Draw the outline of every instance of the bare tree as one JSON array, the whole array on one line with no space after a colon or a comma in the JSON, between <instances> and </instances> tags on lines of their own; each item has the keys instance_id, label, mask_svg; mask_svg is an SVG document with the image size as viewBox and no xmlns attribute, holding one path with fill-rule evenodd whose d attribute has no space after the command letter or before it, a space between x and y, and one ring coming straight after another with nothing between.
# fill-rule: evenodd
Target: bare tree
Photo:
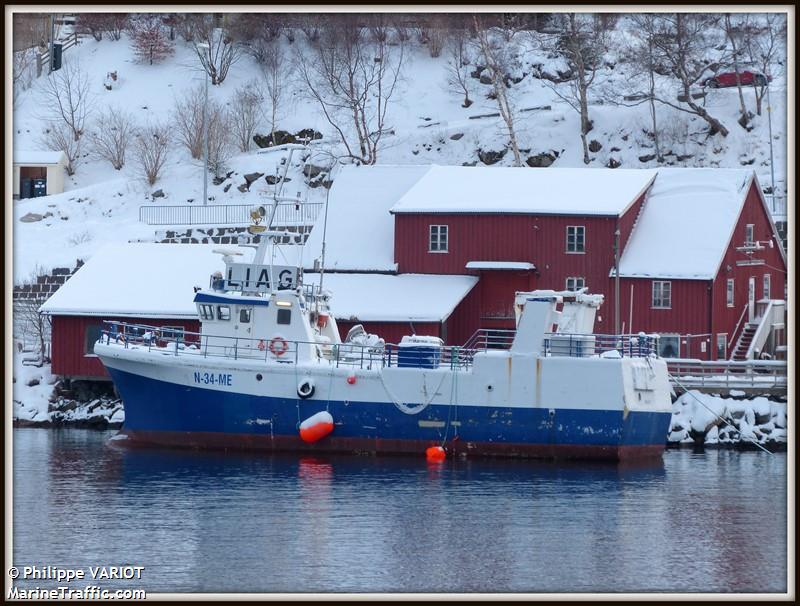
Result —
<instances>
[{"instance_id":1,"label":"bare tree","mask_svg":"<svg viewBox=\"0 0 800 606\"><path fill-rule=\"evenodd\" d=\"M44 299L19 299L13 302L13 311L15 327L15 332L26 342L30 337L35 341L38 358L37 367L49 362L47 355L51 332L51 325L50 316L39 312ZM41 274L35 274L31 279L32 284L36 282L36 277Z\"/></svg>"},{"instance_id":2,"label":"bare tree","mask_svg":"<svg viewBox=\"0 0 800 606\"><path fill-rule=\"evenodd\" d=\"M320 43L312 49L298 49L295 55L298 73L307 95L317 103L325 118L336 132L345 149L345 156L365 164L376 164L383 137L387 132L387 113L398 84L404 60L404 45L390 46L389 42L378 40L373 36L367 36L353 19L338 19L323 33Z\"/></svg>"},{"instance_id":3,"label":"bare tree","mask_svg":"<svg viewBox=\"0 0 800 606\"><path fill-rule=\"evenodd\" d=\"M78 13L76 20L76 29L78 33L91 35L97 42L101 41L106 30L107 26L107 21L102 13Z\"/></svg>"},{"instance_id":4,"label":"bare tree","mask_svg":"<svg viewBox=\"0 0 800 606\"><path fill-rule=\"evenodd\" d=\"M589 112L589 92L603 66L603 56L607 48L607 30L604 22L596 15L571 13L562 16L562 32L549 40L551 48L563 58L567 65L569 75L566 82L567 86L546 80L545 84L580 115L580 133L583 152L583 160L586 165L590 162L587 134L594 128Z\"/></svg>"},{"instance_id":5,"label":"bare tree","mask_svg":"<svg viewBox=\"0 0 800 606\"><path fill-rule=\"evenodd\" d=\"M469 98L472 87L472 80L470 74L470 65L471 61L467 31L460 28L451 29L446 45L446 55L447 59L446 66L447 82L450 90L464 98L462 107L469 108L474 102Z\"/></svg>"},{"instance_id":6,"label":"bare tree","mask_svg":"<svg viewBox=\"0 0 800 606\"><path fill-rule=\"evenodd\" d=\"M126 153L128 145L135 132L135 125L133 117L130 113L115 107L109 107L100 113L88 135L93 148L94 155L98 158L109 161L116 170L120 170L124 166Z\"/></svg>"},{"instance_id":7,"label":"bare tree","mask_svg":"<svg viewBox=\"0 0 800 606\"><path fill-rule=\"evenodd\" d=\"M726 13L722 21L722 26L726 36L730 49L730 60L733 66L740 105L740 117L738 121L743 128L747 129L752 113L748 111L746 106L742 87L740 69L740 58L744 55L743 42L740 36L750 28L749 15L743 15L732 18L731 13Z\"/></svg>"},{"instance_id":8,"label":"bare tree","mask_svg":"<svg viewBox=\"0 0 800 606\"><path fill-rule=\"evenodd\" d=\"M153 185L160 176L169 156L170 146L170 129L168 125L163 123L151 123L139 130L134 137L134 151L136 161L145 179L149 185Z\"/></svg>"},{"instance_id":9,"label":"bare tree","mask_svg":"<svg viewBox=\"0 0 800 606\"><path fill-rule=\"evenodd\" d=\"M12 90L13 96L12 103L12 107L16 108L17 103L20 93L30 87L33 79L33 67L35 59L35 52L31 47L13 52L13 77Z\"/></svg>"},{"instance_id":10,"label":"bare tree","mask_svg":"<svg viewBox=\"0 0 800 606\"><path fill-rule=\"evenodd\" d=\"M230 123L230 129L232 137L241 152L249 152L259 121L262 116L262 104L265 98L258 81L252 80L236 89L229 107Z\"/></svg>"},{"instance_id":11,"label":"bare tree","mask_svg":"<svg viewBox=\"0 0 800 606\"><path fill-rule=\"evenodd\" d=\"M86 121L91 112L93 97L90 88L89 78L77 62L65 62L61 69L53 72L45 79L42 89L43 99L43 107L51 109L56 118L67 125L75 141L79 140L83 133ZM52 115L43 117L52 119Z\"/></svg>"},{"instance_id":12,"label":"bare tree","mask_svg":"<svg viewBox=\"0 0 800 606\"><path fill-rule=\"evenodd\" d=\"M671 76L677 80L680 91L678 103L670 95L662 94L658 96L657 101L681 111L701 117L710 127L709 135L718 133L726 137L729 132L722 122L710 114L703 105L696 102L691 89L717 61L713 56L714 49L720 44L719 16L714 14L690 13L682 13L668 14L664 13L654 16L654 30L653 45L661 62L665 65Z\"/></svg>"},{"instance_id":13,"label":"bare tree","mask_svg":"<svg viewBox=\"0 0 800 606\"><path fill-rule=\"evenodd\" d=\"M75 139L69 127L63 122L54 120L48 122L41 135L40 142L47 148L56 151L63 151L67 159L67 163L65 169L68 175L74 175L81 160L82 143L81 139Z\"/></svg>"},{"instance_id":14,"label":"bare tree","mask_svg":"<svg viewBox=\"0 0 800 606\"><path fill-rule=\"evenodd\" d=\"M215 176L219 177L225 168L233 152L231 127L229 115L219 103L209 103L208 112L208 150L207 154L208 166Z\"/></svg>"},{"instance_id":15,"label":"bare tree","mask_svg":"<svg viewBox=\"0 0 800 606\"><path fill-rule=\"evenodd\" d=\"M628 65L631 76L615 86L613 90L606 92L605 98L614 104L628 106L635 106L647 102L650 115L652 135L657 162L662 162L661 130L659 126L656 102L656 74L660 68L657 64L657 56L653 42L655 34L655 16L651 14L635 14L629 16L631 25L629 29L630 37L621 49L621 56ZM623 101L619 99L619 86L623 87Z\"/></svg>"},{"instance_id":16,"label":"bare tree","mask_svg":"<svg viewBox=\"0 0 800 606\"><path fill-rule=\"evenodd\" d=\"M280 117L285 99L288 92L288 86L294 70L294 66L277 42L265 47L264 59L261 65L262 73L264 80L266 96L269 102L268 116L271 135L274 142L277 122Z\"/></svg>"},{"instance_id":17,"label":"bare tree","mask_svg":"<svg viewBox=\"0 0 800 606\"><path fill-rule=\"evenodd\" d=\"M229 28L217 27L211 15L205 15L203 19L197 21L194 25L191 44L200 61L203 68L210 77L212 86L221 84L225 79L231 66L240 59L243 48L236 44Z\"/></svg>"},{"instance_id":18,"label":"bare tree","mask_svg":"<svg viewBox=\"0 0 800 606\"><path fill-rule=\"evenodd\" d=\"M325 16L326 15L318 13L301 13L297 15L297 24L299 28L305 35L307 39L310 43L315 44L320 40L321 31L326 27Z\"/></svg>"},{"instance_id":19,"label":"bare tree","mask_svg":"<svg viewBox=\"0 0 800 606\"><path fill-rule=\"evenodd\" d=\"M133 51L139 61L152 65L163 60L174 53L174 45L169 37L160 14L140 14L130 21L129 29L131 33Z\"/></svg>"},{"instance_id":20,"label":"bare tree","mask_svg":"<svg viewBox=\"0 0 800 606\"><path fill-rule=\"evenodd\" d=\"M172 115L173 124L178 139L189 151L192 158L197 159L202 158L203 148L203 109L205 101L203 86L197 86L186 91L181 98L176 98Z\"/></svg>"},{"instance_id":21,"label":"bare tree","mask_svg":"<svg viewBox=\"0 0 800 606\"><path fill-rule=\"evenodd\" d=\"M439 57L447 41L447 33L448 25L446 16L442 15L433 14L424 16L422 21L422 25L420 29L420 38L428 47L429 55L434 58Z\"/></svg>"},{"instance_id":22,"label":"bare tree","mask_svg":"<svg viewBox=\"0 0 800 606\"><path fill-rule=\"evenodd\" d=\"M285 26L285 15L273 13L245 13L233 16L231 20L229 30L242 45L243 51L252 56L261 65L270 51L269 49L277 43L281 33Z\"/></svg>"},{"instance_id":23,"label":"bare tree","mask_svg":"<svg viewBox=\"0 0 800 606\"><path fill-rule=\"evenodd\" d=\"M106 21L106 35L110 40L119 41L123 32L128 28L128 13L104 13Z\"/></svg>"},{"instance_id":24,"label":"bare tree","mask_svg":"<svg viewBox=\"0 0 800 606\"><path fill-rule=\"evenodd\" d=\"M756 67L765 78L754 79L753 83L756 103L756 113L761 116L762 108L762 103L768 84L768 79L775 70L785 50L786 32L786 16L778 13L768 13L763 15L759 15L759 19L752 24L753 29L746 38L744 46L748 61Z\"/></svg>"},{"instance_id":25,"label":"bare tree","mask_svg":"<svg viewBox=\"0 0 800 606\"><path fill-rule=\"evenodd\" d=\"M490 77L494 95L500 114L506 126L506 132L514 157L514 166L523 166L515 128L515 109L506 87L506 75L510 68L506 45L493 35L492 30L486 24L482 16L474 15L473 20L481 62L485 64Z\"/></svg>"}]
</instances>

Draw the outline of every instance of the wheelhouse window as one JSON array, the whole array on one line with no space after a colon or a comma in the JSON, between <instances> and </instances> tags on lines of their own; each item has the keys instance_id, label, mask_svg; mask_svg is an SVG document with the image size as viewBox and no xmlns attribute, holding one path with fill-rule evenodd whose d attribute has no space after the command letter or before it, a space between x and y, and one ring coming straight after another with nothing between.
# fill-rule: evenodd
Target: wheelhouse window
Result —
<instances>
[{"instance_id":1,"label":"wheelhouse window","mask_svg":"<svg viewBox=\"0 0 800 606\"><path fill-rule=\"evenodd\" d=\"M283 325L287 325L291 324L291 309L277 309L277 324Z\"/></svg>"},{"instance_id":2,"label":"wheelhouse window","mask_svg":"<svg viewBox=\"0 0 800 606\"><path fill-rule=\"evenodd\" d=\"M566 290L571 291L577 291L585 287L585 277L567 277L566 280Z\"/></svg>"},{"instance_id":3,"label":"wheelhouse window","mask_svg":"<svg viewBox=\"0 0 800 606\"><path fill-rule=\"evenodd\" d=\"M767 300L771 298L771 274L764 274L763 279L763 299L767 299Z\"/></svg>"},{"instance_id":4,"label":"wheelhouse window","mask_svg":"<svg viewBox=\"0 0 800 606\"><path fill-rule=\"evenodd\" d=\"M229 306L225 305L218 305L217 308L217 320L229 321L231 318L231 311Z\"/></svg>"},{"instance_id":5,"label":"wheelhouse window","mask_svg":"<svg viewBox=\"0 0 800 606\"><path fill-rule=\"evenodd\" d=\"M745 227L745 245L749 245L754 243L754 224L747 224Z\"/></svg>"},{"instance_id":6,"label":"wheelhouse window","mask_svg":"<svg viewBox=\"0 0 800 606\"><path fill-rule=\"evenodd\" d=\"M726 299L727 307L734 307L735 303L734 298L734 279L727 279L726 294Z\"/></svg>"},{"instance_id":7,"label":"wheelhouse window","mask_svg":"<svg viewBox=\"0 0 800 606\"><path fill-rule=\"evenodd\" d=\"M92 324L85 327L85 332L84 355L94 355L94 344L100 337L103 328L101 324Z\"/></svg>"},{"instance_id":8,"label":"wheelhouse window","mask_svg":"<svg viewBox=\"0 0 800 606\"><path fill-rule=\"evenodd\" d=\"M652 308L657 309L671 309L671 281L653 281L652 286Z\"/></svg>"},{"instance_id":9,"label":"wheelhouse window","mask_svg":"<svg viewBox=\"0 0 800 606\"><path fill-rule=\"evenodd\" d=\"M429 225L429 252L448 252L448 225Z\"/></svg>"},{"instance_id":10,"label":"wheelhouse window","mask_svg":"<svg viewBox=\"0 0 800 606\"><path fill-rule=\"evenodd\" d=\"M567 226L566 231L566 251L569 253L585 253L585 226Z\"/></svg>"},{"instance_id":11,"label":"wheelhouse window","mask_svg":"<svg viewBox=\"0 0 800 606\"><path fill-rule=\"evenodd\" d=\"M241 308L239 314L239 319L240 323L250 323L251 315L251 308Z\"/></svg>"},{"instance_id":12,"label":"wheelhouse window","mask_svg":"<svg viewBox=\"0 0 800 606\"><path fill-rule=\"evenodd\" d=\"M199 306L201 319L206 320L214 320L214 310L212 305L204 304L200 304Z\"/></svg>"}]
</instances>

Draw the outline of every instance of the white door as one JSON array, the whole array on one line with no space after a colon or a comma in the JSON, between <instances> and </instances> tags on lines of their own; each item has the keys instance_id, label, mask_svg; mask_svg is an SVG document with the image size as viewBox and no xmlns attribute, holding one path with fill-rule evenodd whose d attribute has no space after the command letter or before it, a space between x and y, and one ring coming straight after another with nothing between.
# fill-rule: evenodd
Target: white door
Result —
<instances>
[{"instance_id":1,"label":"white door","mask_svg":"<svg viewBox=\"0 0 800 606\"><path fill-rule=\"evenodd\" d=\"M748 281L748 321L751 322L754 320L755 312L755 277L750 277Z\"/></svg>"}]
</instances>

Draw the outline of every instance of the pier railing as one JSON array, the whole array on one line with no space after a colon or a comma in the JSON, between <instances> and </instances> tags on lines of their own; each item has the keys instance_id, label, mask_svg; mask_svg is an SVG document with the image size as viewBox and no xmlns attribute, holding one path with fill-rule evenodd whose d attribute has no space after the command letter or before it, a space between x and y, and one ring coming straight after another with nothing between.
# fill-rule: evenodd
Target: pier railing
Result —
<instances>
[{"instance_id":1,"label":"pier railing","mask_svg":"<svg viewBox=\"0 0 800 606\"><path fill-rule=\"evenodd\" d=\"M678 390L693 389L715 391L724 391L739 390L749 392L776 393L784 393L788 390L787 375L787 362L770 360L723 361L704 361L693 359L671 359L665 359L674 385Z\"/></svg>"},{"instance_id":2,"label":"pier railing","mask_svg":"<svg viewBox=\"0 0 800 606\"><path fill-rule=\"evenodd\" d=\"M248 225L251 221L251 211L254 205L233 205L211 204L209 205L157 205L141 206L139 210L139 221L148 225L163 226L192 225ZM277 205L271 226L293 226L314 225L323 203L309 203L281 202Z\"/></svg>"}]
</instances>

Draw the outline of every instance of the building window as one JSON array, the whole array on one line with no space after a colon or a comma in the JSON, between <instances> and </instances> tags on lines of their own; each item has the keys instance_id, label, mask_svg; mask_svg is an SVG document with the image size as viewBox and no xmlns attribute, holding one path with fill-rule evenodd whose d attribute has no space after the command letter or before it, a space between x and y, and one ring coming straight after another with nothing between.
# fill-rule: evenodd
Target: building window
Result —
<instances>
[{"instance_id":1,"label":"building window","mask_svg":"<svg viewBox=\"0 0 800 606\"><path fill-rule=\"evenodd\" d=\"M718 333L716 343L716 356L717 360L723 360L727 359L727 333Z\"/></svg>"},{"instance_id":2,"label":"building window","mask_svg":"<svg viewBox=\"0 0 800 606\"><path fill-rule=\"evenodd\" d=\"M85 329L85 341L84 354L89 355L94 355L94 345L99 339L101 335L103 326L100 324L87 325Z\"/></svg>"},{"instance_id":3,"label":"building window","mask_svg":"<svg viewBox=\"0 0 800 606\"><path fill-rule=\"evenodd\" d=\"M745 245L749 245L754 243L754 224L747 224L745 230Z\"/></svg>"},{"instance_id":4,"label":"building window","mask_svg":"<svg viewBox=\"0 0 800 606\"><path fill-rule=\"evenodd\" d=\"M771 298L771 274L764 274L763 279L763 299L768 300Z\"/></svg>"},{"instance_id":5,"label":"building window","mask_svg":"<svg viewBox=\"0 0 800 606\"><path fill-rule=\"evenodd\" d=\"M585 287L585 277L567 277L566 280L566 290L571 291L577 291Z\"/></svg>"},{"instance_id":6,"label":"building window","mask_svg":"<svg viewBox=\"0 0 800 606\"><path fill-rule=\"evenodd\" d=\"M671 281L653 281L652 286L652 308L661 309L671 309Z\"/></svg>"},{"instance_id":7,"label":"building window","mask_svg":"<svg viewBox=\"0 0 800 606\"><path fill-rule=\"evenodd\" d=\"M585 226L567 226L567 236L566 251L569 253L585 253Z\"/></svg>"},{"instance_id":8,"label":"building window","mask_svg":"<svg viewBox=\"0 0 800 606\"><path fill-rule=\"evenodd\" d=\"M734 307L735 303L734 298L734 279L727 279L726 296L727 307Z\"/></svg>"},{"instance_id":9,"label":"building window","mask_svg":"<svg viewBox=\"0 0 800 606\"><path fill-rule=\"evenodd\" d=\"M217 318L220 320L229 321L231 317L231 311L229 306L225 305L221 305L217 307Z\"/></svg>"},{"instance_id":10,"label":"building window","mask_svg":"<svg viewBox=\"0 0 800 606\"><path fill-rule=\"evenodd\" d=\"M658 341L658 356L665 358L675 358L679 357L679 343L680 339L679 335L661 335Z\"/></svg>"},{"instance_id":11,"label":"building window","mask_svg":"<svg viewBox=\"0 0 800 606\"><path fill-rule=\"evenodd\" d=\"M184 339L184 335L185 329L180 326L164 326L159 329L159 331L162 339L168 341L176 341L174 340L183 341Z\"/></svg>"},{"instance_id":12,"label":"building window","mask_svg":"<svg viewBox=\"0 0 800 606\"><path fill-rule=\"evenodd\" d=\"M448 252L448 225L429 225L429 252Z\"/></svg>"}]
</instances>

